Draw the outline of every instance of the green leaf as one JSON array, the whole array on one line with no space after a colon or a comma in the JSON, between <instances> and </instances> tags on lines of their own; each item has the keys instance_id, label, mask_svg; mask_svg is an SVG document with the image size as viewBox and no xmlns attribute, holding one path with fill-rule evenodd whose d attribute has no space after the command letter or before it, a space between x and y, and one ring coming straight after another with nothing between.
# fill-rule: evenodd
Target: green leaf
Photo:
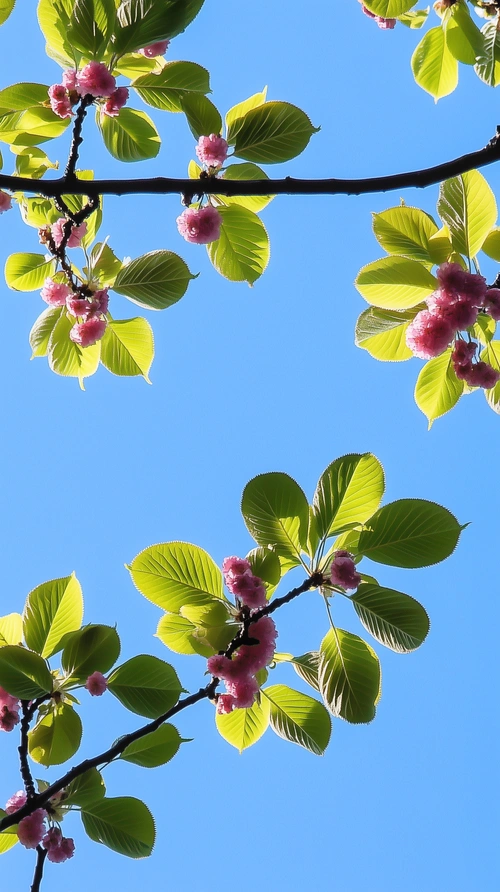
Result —
<instances>
[{"instance_id":1,"label":"green leaf","mask_svg":"<svg viewBox=\"0 0 500 892\"><path fill-rule=\"evenodd\" d=\"M476 59L484 54L484 39L483 35L472 19L466 3L455 3L449 10L449 14L444 21L446 45L456 60L465 64L474 65Z\"/></svg>"},{"instance_id":2,"label":"green leaf","mask_svg":"<svg viewBox=\"0 0 500 892\"><path fill-rule=\"evenodd\" d=\"M153 107L172 112L183 112L181 100L185 93L193 93L205 94L210 92L209 72L201 66L191 62L175 61L166 63L159 73L149 73L137 78L131 84L143 101Z\"/></svg>"},{"instance_id":3,"label":"green leaf","mask_svg":"<svg viewBox=\"0 0 500 892\"><path fill-rule=\"evenodd\" d=\"M490 231L482 245L482 250L491 258L496 261L500 261L500 227L494 226Z\"/></svg>"},{"instance_id":4,"label":"green leaf","mask_svg":"<svg viewBox=\"0 0 500 892\"><path fill-rule=\"evenodd\" d=\"M315 699L303 693L294 690L284 685L274 685L263 690L262 695L268 699L270 704L270 725L279 736L303 747L316 755L323 755L331 737L331 720L325 707Z\"/></svg>"},{"instance_id":5,"label":"green leaf","mask_svg":"<svg viewBox=\"0 0 500 892\"><path fill-rule=\"evenodd\" d=\"M115 669L108 679L108 688L115 697L129 710L139 715L154 719L166 712L178 702L182 688L175 670L167 663L156 657L147 655L138 655Z\"/></svg>"},{"instance_id":6,"label":"green leaf","mask_svg":"<svg viewBox=\"0 0 500 892\"><path fill-rule=\"evenodd\" d=\"M155 158L160 150L161 140L155 125L149 116L144 112L128 107L123 107L117 116L111 117L102 113L96 108L96 121L102 135L105 146L113 157L120 161L127 162L134 162Z\"/></svg>"},{"instance_id":7,"label":"green leaf","mask_svg":"<svg viewBox=\"0 0 500 892\"><path fill-rule=\"evenodd\" d=\"M450 179L441 184L438 202L438 212L444 223L448 224L454 249L459 253L471 258L478 253L497 218L497 206L493 192L483 176L476 169Z\"/></svg>"},{"instance_id":8,"label":"green leaf","mask_svg":"<svg viewBox=\"0 0 500 892\"><path fill-rule=\"evenodd\" d=\"M225 117L225 122L227 131L231 130L234 134L235 130L234 124L238 119L241 123L246 114L250 111L262 105L266 102L267 94L267 86L262 91L253 95L246 100L233 106L227 113Z\"/></svg>"},{"instance_id":9,"label":"green leaf","mask_svg":"<svg viewBox=\"0 0 500 892\"><path fill-rule=\"evenodd\" d=\"M254 164L250 163L230 164L223 172L221 178L232 181L268 179L267 175L261 168ZM230 205L235 204L246 208L255 213L260 211L266 207L274 197L273 195L255 196L226 196L218 195L213 197L219 202L225 205Z\"/></svg>"},{"instance_id":10,"label":"green leaf","mask_svg":"<svg viewBox=\"0 0 500 892\"><path fill-rule=\"evenodd\" d=\"M270 704L267 698L261 697L260 703L256 701L251 708L243 709L235 709L230 714L221 715L216 713L215 718L217 730L224 739L241 753L260 739L267 729L270 719Z\"/></svg>"},{"instance_id":11,"label":"green leaf","mask_svg":"<svg viewBox=\"0 0 500 892\"><path fill-rule=\"evenodd\" d=\"M272 546L277 554L288 559L294 564L299 563L301 549L306 545L309 519L309 508L306 497L299 485L287 474L277 472L260 475L252 479L245 487L242 498L241 509L245 523L250 533L259 545Z\"/></svg>"},{"instance_id":12,"label":"green leaf","mask_svg":"<svg viewBox=\"0 0 500 892\"><path fill-rule=\"evenodd\" d=\"M425 9L409 11L397 17L400 22L411 29L419 29L426 23L429 13L429 6Z\"/></svg>"},{"instance_id":13,"label":"green leaf","mask_svg":"<svg viewBox=\"0 0 500 892\"><path fill-rule=\"evenodd\" d=\"M451 242L449 228L445 225L429 239L429 253L434 264L440 264L449 259L453 252L453 247Z\"/></svg>"},{"instance_id":14,"label":"green leaf","mask_svg":"<svg viewBox=\"0 0 500 892\"><path fill-rule=\"evenodd\" d=\"M164 61L163 57L159 58L158 57L148 58L138 53L128 53L119 58L112 72L116 76L120 74L131 79L134 79L145 74L149 74L154 71L159 72Z\"/></svg>"},{"instance_id":15,"label":"green leaf","mask_svg":"<svg viewBox=\"0 0 500 892\"><path fill-rule=\"evenodd\" d=\"M22 642L23 634L23 627L22 616L17 613L12 613L2 617L0 617L0 647L19 644Z\"/></svg>"},{"instance_id":16,"label":"green leaf","mask_svg":"<svg viewBox=\"0 0 500 892\"><path fill-rule=\"evenodd\" d=\"M415 5L416 0L366 0L365 6L371 11L384 18L389 18L396 17L405 13Z\"/></svg>"},{"instance_id":17,"label":"green leaf","mask_svg":"<svg viewBox=\"0 0 500 892\"><path fill-rule=\"evenodd\" d=\"M110 247L105 243L98 242L91 251L90 264L93 276L97 276L99 283L102 287L112 287L119 272L124 264L120 261L116 256Z\"/></svg>"},{"instance_id":18,"label":"green leaf","mask_svg":"<svg viewBox=\"0 0 500 892\"><path fill-rule=\"evenodd\" d=\"M262 547L258 547L253 549L248 553L247 558L251 565L253 574L258 577L272 590L279 584L281 577L281 567L278 555L271 549ZM271 593L268 592L268 598Z\"/></svg>"},{"instance_id":19,"label":"green leaf","mask_svg":"<svg viewBox=\"0 0 500 892\"><path fill-rule=\"evenodd\" d=\"M220 207L218 211L222 218L222 222L219 239L207 245L207 251L210 259L216 270L223 276L231 281L245 281L252 285L262 275L269 261L270 251L268 234L262 222L256 214L242 206L234 204L224 207Z\"/></svg>"},{"instance_id":20,"label":"green leaf","mask_svg":"<svg viewBox=\"0 0 500 892\"><path fill-rule=\"evenodd\" d=\"M154 341L152 329L146 319L139 317L127 320L115 320L109 321L101 345L101 362L113 374L121 376L137 376L142 375L149 384L149 373L154 356Z\"/></svg>"},{"instance_id":21,"label":"green leaf","mask_svg":"<svg viewBox=\"0 0 500 892\"><path fill-rule=\"evenodd\" d=\"M68 32L68 37L71 44L86 55L99 59L104 55L109 41L117 24L116 19L116 9L114 0L75 0Z\"/></svg>"},{"instance_id":22,"label":"green leaf","mask_svg":"<svg viewBox=\"0 0 500 892\"><path fill-rule=\"evenodd\" d=\"M183 740L180 736L178 730L172 724L164 724L154 732L128 745L119 758L145 768L154 768L165 764L171 760L177 753Z\"/></svg>"},{"instance_id":23,"label":"green leaf","mask_svg":"<svg viewBox=\"0 0 500 892\"><path fill-rule=\"evenodd\" d=\"M0 648L0 686L14 697L27 700L33 700L53 691L53 678L44 659L31 651L19 645L7 645Z\"/></svg>"},{"instance_id":24,"label":"green leaf","mask_svg":"<svg viewBox=\"0 0 500 892\"><path fill-rule=\"evenodd\" d=\"M418 568L438 563L450 556L456 546L460 532L463 528L448 510L433 502L415 499L401 499L388 504L377 511L370 520L369 528L362 531L359 542L359 553L379 563L408 568Z\"/></svg>"},{"instance_id":25,"label":"green leaf","mask_svg":"<svg viewBox=\"0 0 500 892\"><path fill-rule=\"evenodd\" d=\"M429 239L438 232L438 227L432 218L422 210L404 205L390 208L378 214L373 214L373 231L379 243L390 254L402 255L411 259L423 262L430 262Z\"/></svg>"},{"instance_id":26,"label":"green leaf","mask_svg":"<svg viewBox=\"0 0 500 892\"><path fill-rule=\"evenodd\" d=\"M496 19L488 22L482 27L481 32L483 36L483 48L475 66L475 74L488 85L494 87L500 84L500 34L497 29L497 20Z\"/></svg>"},{"instance_id":27,"label":"green leaf","mask_svg":"<svg viewBox=\"0 0 500 892\"><path fill-rule=\"evenodd\" d=\"M356 288L368 303L383 309L406 309L419 304L437 288L437 280L424 265L415 261L397 256L389 256L368 264L361 269L355 281Z\"/></svg>"},{"instance_id":28,"label":"green leaf","mask_svg":"<svg viewBox=\"0 0 500 892\"><path fill-rule=\"evenodd\" d=\"M198 605L210 603L213 598L224 598L223 590L222 573L207 552L197 546L181 542L171 542L150 546L137 555L128 568L135 586L148 599L163 609L177 614L185 604Z\"/></svg>"},{"instance_id":29,"label":"green leaf","mask_svg":"<svg viewBox=\"0 0 500 892\"><path fill-rule=\"evenodd\" d=\"M15 151L16 157L16 166L15 173L19 176L37 179L43 176L48 169L58 169L58 163L52 163L43 150L36 146L24 148L18 151L16 146L10 147Z\"/></svg>"},{"instance_id":30,"label":"green leaf","mask_svg":"<svg viewBox=\"0 0 500 892\"><path fill-rule=\"evenodd\" d=\"M97 769L91 768L71 782L65 790L66 796L64 800L64 806L74 805L84 807L91 803L102 799L105 795L106 789L102 775Z\"/></svg>"},{"instance_id":31,"label":"green leaf","mask_svg":"<svg viewBox=\"0 0 500 892\"><path fill-rule=\"evenodd\" d=\"M439 26L428 30L413 53L411 61L412 69L416 83L433 96L436 102L441 98L453 92L458 84L458 65L457 61L448 48L443 28Z\"/></svg>"},{"instance_id":32,"label":"green leaf","mask_svg":"<svg viewBox=\"0 0 500 892\"><path fill-rule=\"evenodd\" d=\"M318 677L319 671L320 655L319 651L312 651L301 656L292 658L291 662L299 677L316 690L320 691Z\"/></svg>"},{"instance_id":33,"label":"green leaf","mask_svg":"<svg viewBox=\"0 0 500 892\"><path fill-rule=\"evenodd\" d=\"M37 13L39 24L47 42L46 50L48 55L56 60L63 67L77 67L76 63L79 59L80 54L76 55L68 40L68 33L70 18L75 0L39 0Z\"/></svg>"},{"instance_id":34,"label":"green leaf","mask_svg":"<svg viewBox=\"0 0 500 892\"><path fill-rule=\"evenodd\" d=\"M89 624L69 636L63 650L61 663L65 673L72 681L83 682L92 674L97 671L103 673L108 672L117 660L120 653L120 640L115 628L105 625Z\"/></svg>"},{"instance_id":35,"label":"green leaf","mask_svg":"<svg viewBox=\"0 0 500 892\"><path fill-rule=\"evenodd\" d=\"M230 145L234 144L234 154L244 160L257 163L277 163L291 160L303 152L307 146L312 135L320 129L313 126L308 116L300 109L290 103L273 101L260 105L246 113L242 119L236 119L229 128L227 138Z\"/></svg>"},{"instance_id":36,"label":"green leaf","mask_svg":"<svg viewBox=\"0 0 500 892\"><path fill-rule=\"evenodd\" d=\"M319 683L321 693L328 708L334 716L340 717L351 723L369 723L375 716L376 706L380 697L380 666L377 656L372 648L358 636L337 628L330 629L321 643L320 652Z\"/></svg>"},{"instance_id":37,"label":"green leaf","mask_svg":"<svg viewBox=\"0 0 500 892\"><path fill-rule=\"evenodd\" d=\"M24 610L24 634L27 647L46 658L62 649L66 634L80 629L83 617L83 600L81 586L73 573L71 576L50 581L40 585L29 593Z\"/></svg>"},{"instance_id":38,"label":"green leaf","mask_svg":"<svg viewBox=\"0 0 500 892\"><path fill-rule=\"evenodd\" d=\"M23 222L38 229L54 222L61 216L53 204L51 200L40 197L27 198L25 195L18 198L19 207Z\"/></svg>"},{"instance_id":39,"label":"green leaf","mask_svg":"<svg viewBox=\"0 0 500 892\"><path fill-rule=\"evenodd\" d=\"M222 119L220 114L216 107L204 94L194 93L185 93L179 97L179 102L181 109L185 114L190 129L196 140L202 135L220 134L222 127Z\"/></svg>"},{"instance_id":40,"label":"green leaf","mask_svg":"<svg viewBox=\"0 0 500 892\"><path fill-rule=\"evenodd\" d=\"M96 372L99 364L101 345L100 341L93 345L85 348L81 347L70 339L69 334L74 323L75 319L63 311L52 329L48 343L48 360L50 369L60 376L77 377L83 390L83 380Z\"/></svg>"},{"instance_id":41,"label":"green leaf","mask_svg":"<svg viewBox=\"0 0 500 892\"><path fill-rule=\"evenodd\" d=\"M351 597L355 609L363 625L374 638L385 646L398 653L408 653L419 647L425 639L429 630L429 618L422 605L411 597L398 591L370 584L363 583Z\"/></svg>"},{"instance_id":42,"label":"green leaf","mask_svg":"<svg viewBox=\"0 0 500 892\"><path fill-rule=\"evenodd\" d=\"M464 390L464 381L457 378L451 360L452 350L448 349L442 354L425 363L419 374L415 389L415 400L417 405L426 416L429 422L429 429L435 419L445 414L455 406L462 395Z\"/></svg>"},{"instance_id":43,"label":"green leaf","mask_svg":"<svg viewBox=\"0 0 500 892\"><path fill-rule=\"evenodd\" d=\"M490 364L495 370L500 371L500 341L495 341L491 340L485 349L481 353L480 359ZM500 380L494 387L483 391L485 397L491 409L498 414L500 414Z\"/></svg>"},{"instance_id":44,"label":"green leaf","mask_svg":"<svg viewBox=\"0 0 500 892\"><path fill-rule=\"evenodd\" d=\"M10 15L13 10L16 0L0 0L0 25L4 24L4 22L8 19ZM1 843L0 846L1 849Z\"/></svg>"},{"instance_id":45,"label":"green leaf","mask_svg":"<svg viewBox=\"0 0 500 892\"><path fill-rule=\"evenodd\" d=\"M149 856L152 852L155 839L155 828L153 818L149 810L143 802L131 797L117 797L115 798L105 798L86 806L81 812L81 816L85 831L92 840L105 845L114 851L132 858L141 858Z\"/></svg>"},{"instance_id":46,"label":"green leaf","mask_svg":"<svg viewBox=\"0 0 500 892\"><path fill-rule=\"evenodd\" d=\"M64 763L76 753L80 745L82 734L82 724L80 718L71 705L62 702L52 704L48 713L42 716L28 736L28 748L31 758L36 762L45 766L58 765Z\"/></svg>"},{"instance_id":47,"label":"green leaf","mask_svg":"<svg viewBox=\"0 0 500 892\"><path fill-rule=\"evenodd\" d=\"M0 833L0 855L5 853L8 851L19 841L17 833L17 825L13 825ZM8 814L2 809L0 809L0 821L4 819Z\"/></svg>"},{"instance_id":48,"label":"green leaf","mask_svg":"<svg viewBox=\"0 0 500 892\"><path fill-rule=\"evenodd\" d=\"M486 347L493 338L496 331L496 322L490 316L485 313L479 313L475 324L472 329L473 336Z\"/></svg>"},{"instance_id":49,"label":"green leaf","mask_svg":"<svg viewBox=\"0 0 500 892\"><path fill-rule=\"evenodd\" d=\"M167 308L175 303L183 297L191 280L195 277L190 272L185 262L177 254L164 250L156 250L143 255L122 267L116 278L112 289L127 297L136 304L147 309L158 310Z\"/></svg>"},{"instance_id":50,"label":"green leaf","mask_svg":"<svg viewBox=\"0 0 500 892\"><path fill-rule=\"evenodd\" d=\"M33 107L40 105L48 101L48 86L43 84L22 82L5 88L0 91L0 117L10 112L17 111L24 111Z\"/></svg>"},{"instance_id":51,"label":"green leaf","mask_svg":"<svg viewBox=\"0 0 500 892\"><path fill-rule=\"evenodd\" d=\"M183 616L167 613L160 620L157 627L156 635L162 642L167 647L174 652L189 655L197 654L208 657L214 653L214 649L210 645L201 643L196 636L197 626L189 620Z\"/></svg>"},{"instance_id":52,"label":"green leaf","mask_svg":"<svg viewBox=\"0 0 500 892\"><path fill-rule=\"evenodd\" d=\"M38 290L43 286L45 279L55 273L56 265L54 260L47 261L44 255L29 253L14 253L7 258L5 269L5 277L8 287L14 290L25 292Z\"/></svg>"},{"instance_id":53,"label":"green leaf","mask_svg":"<svg viewBox=\"0 0 500 892\"><path fill-rule=\"evenodd\" d=\"M321 539L334 535L352 524L360 524L365 522L379 506L385 487L384 472L382 466L376 457L370 453L347 455L337 459L328 466L319 479L313 501L313 505L318 533Z\"/></svg>"},{"instance_id":54,"label":"green leaf","mask_svg":"<svg viewBox=\"0 0 500 892\"><path fill-rule=\"evenodd\" d=\"M6 143L23 147L31 146L57 137L63 134L69 125L70 118L59 118L49 107L35 106L22 111L0 116L0 130L1 140Z\"/></svg>"},{"instance_id":55,"label":"green leaf","mask_svg":"<svg viewBox=\"0 0 500 892\"><path fill-rule=\"evenodd\" d=\"M355 342L357 346L365 350L372 356L381 361L404 361L412 358L413 354L406 343L406 334L408 326L415 316L416 312L415 308L406 311L390 310L383 310L376 307L370 307L361 313L357 320L355 332Z\"/></svg>"},{"instance_id":56,"label":"green leaf","mask_svg":"<svg viewBox=\"0 0 500 892\"><path fill-rule=\"evenodd\" d=\"M117 33L114 47L116 52L122 53L137 50L145 46L174 37L183 32L195 17L203 6L204 0L164 0L159 4L154 0L122 0L118 7L117 14L121 28Z\"/></svg>"}]
</instances>

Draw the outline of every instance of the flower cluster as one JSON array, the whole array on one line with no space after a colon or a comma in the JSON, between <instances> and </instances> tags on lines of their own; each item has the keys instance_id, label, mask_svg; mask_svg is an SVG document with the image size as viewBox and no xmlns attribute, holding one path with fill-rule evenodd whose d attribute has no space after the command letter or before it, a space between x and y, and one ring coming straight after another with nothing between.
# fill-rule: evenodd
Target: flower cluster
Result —
<instances>
[{"instance_id":1,"label":"flower cluster","mask_svg":"<svg viewBox=\"0 0 500 892\"><path fill-rule=\"evenodd\" d=\"M179 233L184 237L186 241L197 244L207 244L219 239L222 220L221 216L217 209L210 204L204 207L198 208L190 207L185 209L177 219L176 221Z\"/></svg>"},{"instance_id":2,"label":"flower cluster","mask_svg":"<svg viewBox=\"0 0 500 892\"><path fill-rule=\"evenodd\" d=\"M356 590L363 579L356 570L352 554L345 550L336 550L334 559L331 565L331 580L333 585L337 585L346 590Z\"/></svg>"},{"instance_id":3,"label":"flower cluster","mask_svg":"<svg viewBox=\"0 0 500 892\"><path fill-rule=\"evenodd\" d=\"M220 168L224 163L227 157L229 147L227 141L219 135L215 134L207 136L201 136L196 147L196 154L200 162L210 168Z\"/></svg>"},{"instance_id":4,"label":"flower cluster","mask_svg":"<svg viewBox=\"0 0 500 892\"><path fill-rule=\"evenodd\" d=\"M73 856L75 848L73 839L63 837L61 830L51 824L47 830L46 821L49 817L46 809L40 808L20 821L17 830L18 838L22 845L29 849L36 849L41 843L46 850L48 860L54 863L62 863ZM6 803L5 810L8 815L14 814L20 808L26 804L27 798L25 791L18 791ZM51 802L61 797L61 794L57 794L49 801Z\"/></svg>"},{"instance_id":5,"label":"flower cluster","mask_svg":"<svg viewBox=\"0 0 500 892\"><path fill-rule=\"evenodd\" d=\"M115 117L128 100L129 92L125 86L117 88L115 78L110 72L105 64L95 61L91 61L80 70L68 69L63 73L62 84L52 85L48 90L50 106L55 114L62 118L70 117L73 113L72 108L84 95L106 100L101 107L103 114Z\"/></svg>"},{"instance_id":6,"label":"flower cluster","mask_svg":"<svg viewBox=\"0 0 500 892\"><path fill-rule=\"evenodd\" d=\"M362 12L367 16L375 20L379 28L385 30L389 29L393 29L396 25L397 21L395 18L385 18L377 15L372 12L365 7L361 0L360 1L362 4Z\"/></svg>"},{"instance_id":7,"label":"flower cluster","mask_svg":"<svg viewBox=\"0 0 500 892\"><path fill-rule=\"evenodd\" d=\"M170 40L166 40L157 42L153 44L147 46L139 50L138 52L147 58L153 58L158 57L164 55L170 43Z\"/></svg>"},{"instance_id":8,"label":"flower cluster","mask_svg":"<svg viewBox=\"0 0 500 892\"><path fill-rule=\"evenodd\" d=\"M16 698L12 696L0 686L0 730L7 732L12 731L15 726L19 723L20 719L19 715L20 701Z\"/></svg>"},{"instance_id":9,"label":"flower cluster","mask_svg":"<svg viewBox=\"0 0 500 892\"><path fill-rule=\"evenodd\" d=\"M210 657L207 662L208 671L215 677L224 680L227 693L217 696L217 713L228 714L236 708L250 708L253 704L259 689L256 674L271 662L274 655L277 633L275 624L269 616L264 616L249 625L248 634L252 643L242 644L230 658L221 653ZM249 561L232 556L225 559L223 563L223 570L227 586L242 604L253 611L266 604L266 591L262 580L253 575Z\"/></svg>"},{"instance_id":10,"label":"flower cluster","mask_svg":"<svg viewBox=\"0 0 500 892\"><path fill-rule=\"evenodd\" d=\"M474 361L477 346L474 342L466 343L457 337L458 332L466 329L475 324L480 310L487 313L496 320L500 319L500 289L487 289L486 281L483 276L467 272L457 263L444 263L437 269L438 289L426 299L428 309L420 311L407 328L406 343L415 356L428 360L441 354L454 342L452 357L453 368L458 378L465 381L469 386L492 388L500 379L500 373L483 361Z\"/></svg>"},{"instance_id":11,"label":"flower cluster","mask_svg":"<svg viewBox=\"0 0 500 892\"><path fill-rule=\"evenodd\" d=\"M67 312L79 320L75 322L70 332L71 340L83 347L91 346L103 337L107 324L106 316L109 300L108 289L89 291L84 296L79 292L75 293L67 284L55 281L50 277L45 280L41 293L42 298L50 307L57 307L66 306Z\"/></svg>"}]
</instances>

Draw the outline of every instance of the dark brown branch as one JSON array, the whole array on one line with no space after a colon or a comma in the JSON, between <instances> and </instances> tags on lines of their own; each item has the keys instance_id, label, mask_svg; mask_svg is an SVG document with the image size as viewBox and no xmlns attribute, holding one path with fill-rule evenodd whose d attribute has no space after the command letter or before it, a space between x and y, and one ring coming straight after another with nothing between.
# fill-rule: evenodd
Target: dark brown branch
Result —
<instances>
[{"instance_id":1,"label":"dark brown branch","mask_svg":"<svg viewBox=\"0 0 500 892\"><path fill-rule=\"evenodd\" d=\"M39 892L43 876L43 872L46 856L47 858L47 851L43 847L39 845L36 850L37 852L37 858L33 880L31 887L31 892Z\"/></svg>"},{"instance_id":2,"label":"dark brown branch","mask_svg":"<svg viewBox=\"0 0 500 892\"><path fill-rule=\"evenodd\" d=\"M75 175L76 165L78 160L79 148L83 141L82 132L83 123L87 112L88 107L94 102L92 95L87 94L83 96L80 102L75 116L75 120L73 126L73 133L67 165L64 173L64 177L68 182L75 179Z\"/></svg>"},{"instance_id":3,"label":"dark brown branch","mask_svg":"<svg viewBox=\"0 0 500 892\"><path fill-rule=\"evenodd\" d=\"M19 809L14 814L6 815L0 822L0 833L37 809L45 806L51 797L65 788L74 780L92 768L105 765L119 757L130 744L154 732L164 723L185 709L205 699L214 699L219 679L213 676L211 681L204 687L179 702L164 714L133 732L119 738L109 749L92 758L85 760L70 770L45 790L33 796ZM295 598L313 588L320 586L323 581L323 573L314 573L299 586L257 611L252 615L247 611L243 618L241 627L224 653L229 657L244 643L251 643L251 624L264 616L272 613Z\"/></svg>"},{"instance_id":4,"label":"dark brown branch","mask_svg":"<svg viewBox=\"0 0 500 892\"><path fill-rule=\"evenodd\" d=\"M28 760L28 735L30 724L34 714L36 707L30 706L29 701L21 700L22 714L22 718L20 726L20 733L21 737L18 749L20 764L20 771L26 793L28 800L33 798L36 794L34 783Z\"/></svg>"},{"instance_id":5,"label":"dark brown branch","mask_svg":"<svg viewBox=\"0 0 500 892\"><path fill-rule=\"evenodd\" d=\"M161 194L202 195L217 194L229 196L254 196L272 194L306 195L339 194L356 195L383 192L413 187L424 188L473 169L483 167L500 160L500 129L486 147L433 167L399 174L369 178L347 179L302 179L292 178L243 181L227 180L208 177L199 180L158 177L139 179L112 179L77 182L72 178L70 183L65 177L51 180L37 180L0 174L0 188L41 194L51 198L66 194L93 196L108 194L119 195L142 194Z\"/></svg>"}]
</instances>

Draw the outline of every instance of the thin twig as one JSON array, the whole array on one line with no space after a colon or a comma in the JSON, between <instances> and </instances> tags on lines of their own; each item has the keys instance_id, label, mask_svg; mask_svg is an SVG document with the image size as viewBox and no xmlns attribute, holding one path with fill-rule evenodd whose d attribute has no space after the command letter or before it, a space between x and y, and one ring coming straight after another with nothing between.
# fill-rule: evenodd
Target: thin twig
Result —
<instances>
[{"instance_id":1,"label":"thin twig","mask_svg":"<svg viewBox=\"0 0 500 892\"><path fill-rule=\"evenodd\" d=\"M33 880L31 887L31 892L39 892L43 875L44 864L48 853L46 849L39 845L36 850L37 852L37 858Z\"/></svg>"},{"instance_id":2,"label":"thin twig","mask_svg":"<svg viewBox=\"0 0 500 892\"><path fill-rule=\"evenodd\" d=\"M289 177L282 179L267 179L247 181L227 180L209 176L199 180L163 177L136 179L108 179L77 182L73 177L70 182L65 178L40 180L0 174L0 188L40 194L51 197L69 194L92 196L102 195L159 194L249 196L288 194L293 195L305 195L338 194L355 195L377 193L414 187L423 188L474 169L483 167L500 160L500 129L484 148L432 167L399 174L375 177L344 179L335 178L319 179L301 179Z\"/></svg>"},{"instance_id":3,"label":"thin twig","mask_svg":"<svg viewBox=\"0 0 500 892\"><path fill-rule=\"evenodd\" d=\"M21 738L18 750L20 762L20 771L28 800L32 799L36 794L35 787L28 760L28 735L30 724L34 714L36 707L30 706L29 701L21 700L22 714L22 718L20 726L20 730Z\"/></svg>"},{"instance_id":4,"label":"thin twig","mask_svg":"<svg viewBox=\"0 0 500 892\"><path fill-rule=\"evenodd\" d=\"M64 174L64 179L68 181L74 180L75 176L76 165L78 160L79 148L83 141L82 132L83 123L87 112L88 107L93 103L93 97L87 93L81 99L75 116L75 120L73 126L73 133L68 160Z\"/></svg>"}]
</instances>

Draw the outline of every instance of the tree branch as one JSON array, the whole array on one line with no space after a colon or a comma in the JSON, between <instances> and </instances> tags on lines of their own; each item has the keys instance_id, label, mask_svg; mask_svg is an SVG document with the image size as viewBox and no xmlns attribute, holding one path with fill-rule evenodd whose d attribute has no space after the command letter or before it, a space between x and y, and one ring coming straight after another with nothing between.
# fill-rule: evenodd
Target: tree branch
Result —
<instances>
[{"instance_id":1,"label":"tree branch","mask_svg":"<svg viewBox=\"0 0 500 892\"><path fill-rule=\"evenodd\" d=\"M66 177L50 180L35 180L28 178L0 174L0 188L40 194L53 198L66 194L93 196L103 195L160 194L250 196L287 194L292 195L309 195L336 194L355 195L377 193L414 187L423 188L474 169L483 167L500 160L500 127L497 133L484 148L433 167L393 175L353 179L301 179L289 177L282 179L267 179L246 181L226 180L208 176L199 179L171 178L162 177L137 179L111 179L76 182L72 176L69 181Z\"/></svg>"},{"instance_id":2,"label":"tree branch","mask_svg":"<svg viewBox=\"0 0 500 892\"><path fill-rule=\"evenodd\" d=\"M64 174L64 179L71 182L75 177L76 164L78 160L79 148L83 141L82 132L83 123L89 106L93 103L94 97L89 94L85 94L81 99L75 116L75 120L73 126L73 133L68 160Z\"/></svg>"},{"instance_id":3,"label":"tree branch","mask_svg":"<svg viewBox=\"0 0 500 892\"><path fill-rule=\"evenodd\" d=\"M213 699L220 680L213 676L209 683L195 693L181 700L167 712L135 731L121 737L107 750L92 758L85 760L71 769L63 776L42 792L33 795L21 808L0 820L0 832L14 825L37 809L45 807L51 797L65 788L74 780L92 768L105 765L120 756L130 744L154 732L164 723L185 709L204 699ZM323 581L323 574L316 572L309 577L299 586L252 614L244 607L241 628L223 653L229 658L241 645L249 640L249 629L252 624L262 617L270 614L295 598L313 588L320 586Z\"/></svg>"},{"instance_id":4,"label":"tree branch","mask_svg":"<svg viewBox=\"0 0 500 892\"><path fill-rule=\"evenodd\" d=\"M22 714L22 718L20 727L21 739L18 749L20 764L20 771L28 800L32 799L36 794L34 783L30 768L28 761L28 735L30 724L37 706L29 706L29 701L21 700Z\"/></svg>"},{"instance_id":5,"label":"tree branch","mask_svg":"<svg viewBox=\"0 0 500 892\"><path fill-rule=\"evenodd\" d=\"M37 852L37 858L33 880L31 887L31 892L39 892L41 883L43 876L44 863L48 853L43 847L39 845L36 850Z\"/></svg>"}]
</instances>

